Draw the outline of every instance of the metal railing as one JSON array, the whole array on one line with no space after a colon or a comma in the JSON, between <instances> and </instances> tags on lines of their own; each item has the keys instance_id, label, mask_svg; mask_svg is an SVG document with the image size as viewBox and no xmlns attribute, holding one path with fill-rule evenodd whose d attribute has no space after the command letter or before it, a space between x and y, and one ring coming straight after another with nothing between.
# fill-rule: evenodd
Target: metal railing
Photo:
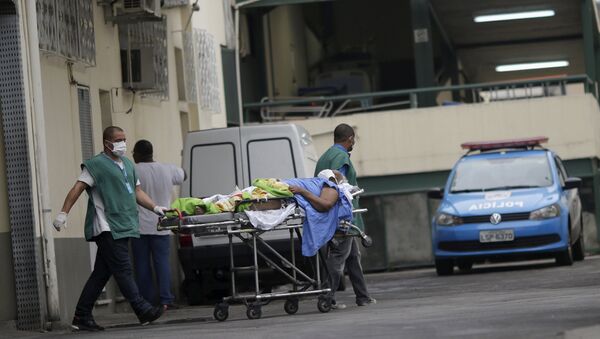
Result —
<instances>
[{"instance_id":1,"label":"metal railing","mask_svg":"<svg viewBox=\"0 0 600 339\"><path fill-rule=\"evenodd\" d=\"M327 114L319 114L318 117L331 117L343 114L372 112L392 108L399 109L424 107L419 105L419 97L423 95L437 95L441 93L448 92L458 96L460 100L447 102L447 105L476 103L494 101L526 99L538 97L561 96L567 95L567 84L579 84L583 85L585 93L591 93L598 99L598 85L586 75L574 75L530 80L476 84L471 84L410 89L353 94L304 98L300 97L282 99L276 98L264 98L261 102L243 104L244 110L248 113L252 111L259 111L263 120L285 119L302 111L299 107L311 107L310 111L322 111L318 107L327 107ZM304 117L315 117L314 113Z\"/></svg>"}]
</instances>

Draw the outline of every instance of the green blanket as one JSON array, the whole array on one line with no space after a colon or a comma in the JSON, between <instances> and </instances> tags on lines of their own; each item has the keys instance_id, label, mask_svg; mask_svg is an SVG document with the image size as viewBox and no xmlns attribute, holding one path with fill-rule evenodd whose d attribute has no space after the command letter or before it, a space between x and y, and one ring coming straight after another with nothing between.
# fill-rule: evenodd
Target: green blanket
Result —
<instances>
[{"instance_id":1,"label":"green blanket","mask_svg":"<svg viewBox=\"0 0 600 339\"><path fill-rule=\"evenodd\" d=\"M205 210L205 214L216 214L221 212L215 204L211 203L205 203L202 199L198 198L190 197L185 198L179 198L174 201L171 205L171 209L177 209L183 213L187 215L195 215L196 207L199 206Z\"/></svg>"}]
</instances>

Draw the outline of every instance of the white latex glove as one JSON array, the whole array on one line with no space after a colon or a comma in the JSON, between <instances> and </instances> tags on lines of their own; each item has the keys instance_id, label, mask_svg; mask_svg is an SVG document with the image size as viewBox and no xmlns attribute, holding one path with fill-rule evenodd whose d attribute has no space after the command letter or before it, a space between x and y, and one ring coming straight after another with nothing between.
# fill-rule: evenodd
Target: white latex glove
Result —
<instances>
[{"instance_id":1,"label":"white latex glove","mask_svg":"<svg viewBox=\"0 0 600 339\"><path fill-rule=\"evenodd\" d=\"M160 216L164 216L165 215L165 211L169 209L167 207L157 206L159 205L155 206L153 210L154 212L155 213Z\"/></svg>"},{"instance_id":2,"label":"white latex glove","mask_svg":"<svg viewBox=\"0 0 600 339\"><path fill-rule=\"evenodd\" d=\"M67 220L67 213L63 212L59 212L54 221L53 220L53 225L57 231L61 231L61 229L64 225L65 229L67 226L66 222Z\"/></svg>"}]
</instances>

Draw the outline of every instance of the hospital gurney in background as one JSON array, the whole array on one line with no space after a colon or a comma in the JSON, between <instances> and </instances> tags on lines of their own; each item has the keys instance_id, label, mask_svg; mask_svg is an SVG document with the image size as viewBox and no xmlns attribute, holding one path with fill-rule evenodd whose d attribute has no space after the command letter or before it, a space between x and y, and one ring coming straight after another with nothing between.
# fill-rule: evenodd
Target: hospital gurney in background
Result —
<instances>
[{"instance_id":1,"label":"hospital gurney in background","mask_svg":"<svg viewBox=\"0 0 600 339\"><path fill-rule=\"evenodd\" d=\"M246 314L249 319L259 319L262 314L261 307L272 300L285 300L284 309L286 313L293 314L297 313L300 298L317 296L317 307L319 311L325 313L331 311L331 301L327 294L331 289L323 287L320 265L324 265L324 259L317 255L311 258L313 275L301 270L297 264L294 239L302 239L301 229L304 221L303 211L296 204L294 198L274 198L266 200L245 200L240 203L251 203L251 209L256 210L272 208L278 209L284 206L294 205L294 212L286 217L284 221L269 230L262 230L253 226L245 212L231 212L208 215L183 216L179 211L177 217L164 217L160 219L157 228L161 230L169 230L198 236L221 235L229 237L229 250L231 289L231 296L225 297L215 307L213 315L216 320L223 321L228 318L230 304L244 304L247 309ZM261 293L259 263L259 257L271 268L284 276L292 286L290 291L277 293ZM275 231L289 231L291 258L286 258L271 246L260 236L265 233ZM253 265L247 266L236 266L233 253L234 237L238 239L252 250L253 260ZM243 272L252 272L254 276L254 294L239 294L236 288L236 277ZM371 238L350 222L343 221L338 228L344 231L356 230L361 238L363 245L367 247L372 244ZM358 213L365 213L366 209L352 211ZM363 192L359 191L355 195Z\"/></svg>"}]
</instances>

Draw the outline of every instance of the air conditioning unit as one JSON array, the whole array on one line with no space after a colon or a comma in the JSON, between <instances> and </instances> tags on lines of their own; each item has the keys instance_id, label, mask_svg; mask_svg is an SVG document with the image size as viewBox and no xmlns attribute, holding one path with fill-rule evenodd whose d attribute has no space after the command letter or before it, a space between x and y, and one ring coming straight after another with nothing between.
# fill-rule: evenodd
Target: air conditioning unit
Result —
<instances>
[{"instance_id":1,"label":"air conditioning unit","mask_svg":"<svg viewBox=\"0 0 600 339\"><path fill-rule=\"evenodd\" d=\"M123 87L139 91L149 91L154 90L158 87L155 82L156 77L154 65L154 50L150 47L141 47L139 48L121 49L121 66Z\"/></svg>"},{"instance_id":2,"label":"air conditioning unit","mask_svg":"<svg viewBox=\"0 0 600 339\"><path fill-rule=\"evenodd\" d=\"M147 17L153 18L151 17L161 18L161 0L119 0L115 5L117 16L129 16L142 18Z\"/></svg>"}]
</instances>

